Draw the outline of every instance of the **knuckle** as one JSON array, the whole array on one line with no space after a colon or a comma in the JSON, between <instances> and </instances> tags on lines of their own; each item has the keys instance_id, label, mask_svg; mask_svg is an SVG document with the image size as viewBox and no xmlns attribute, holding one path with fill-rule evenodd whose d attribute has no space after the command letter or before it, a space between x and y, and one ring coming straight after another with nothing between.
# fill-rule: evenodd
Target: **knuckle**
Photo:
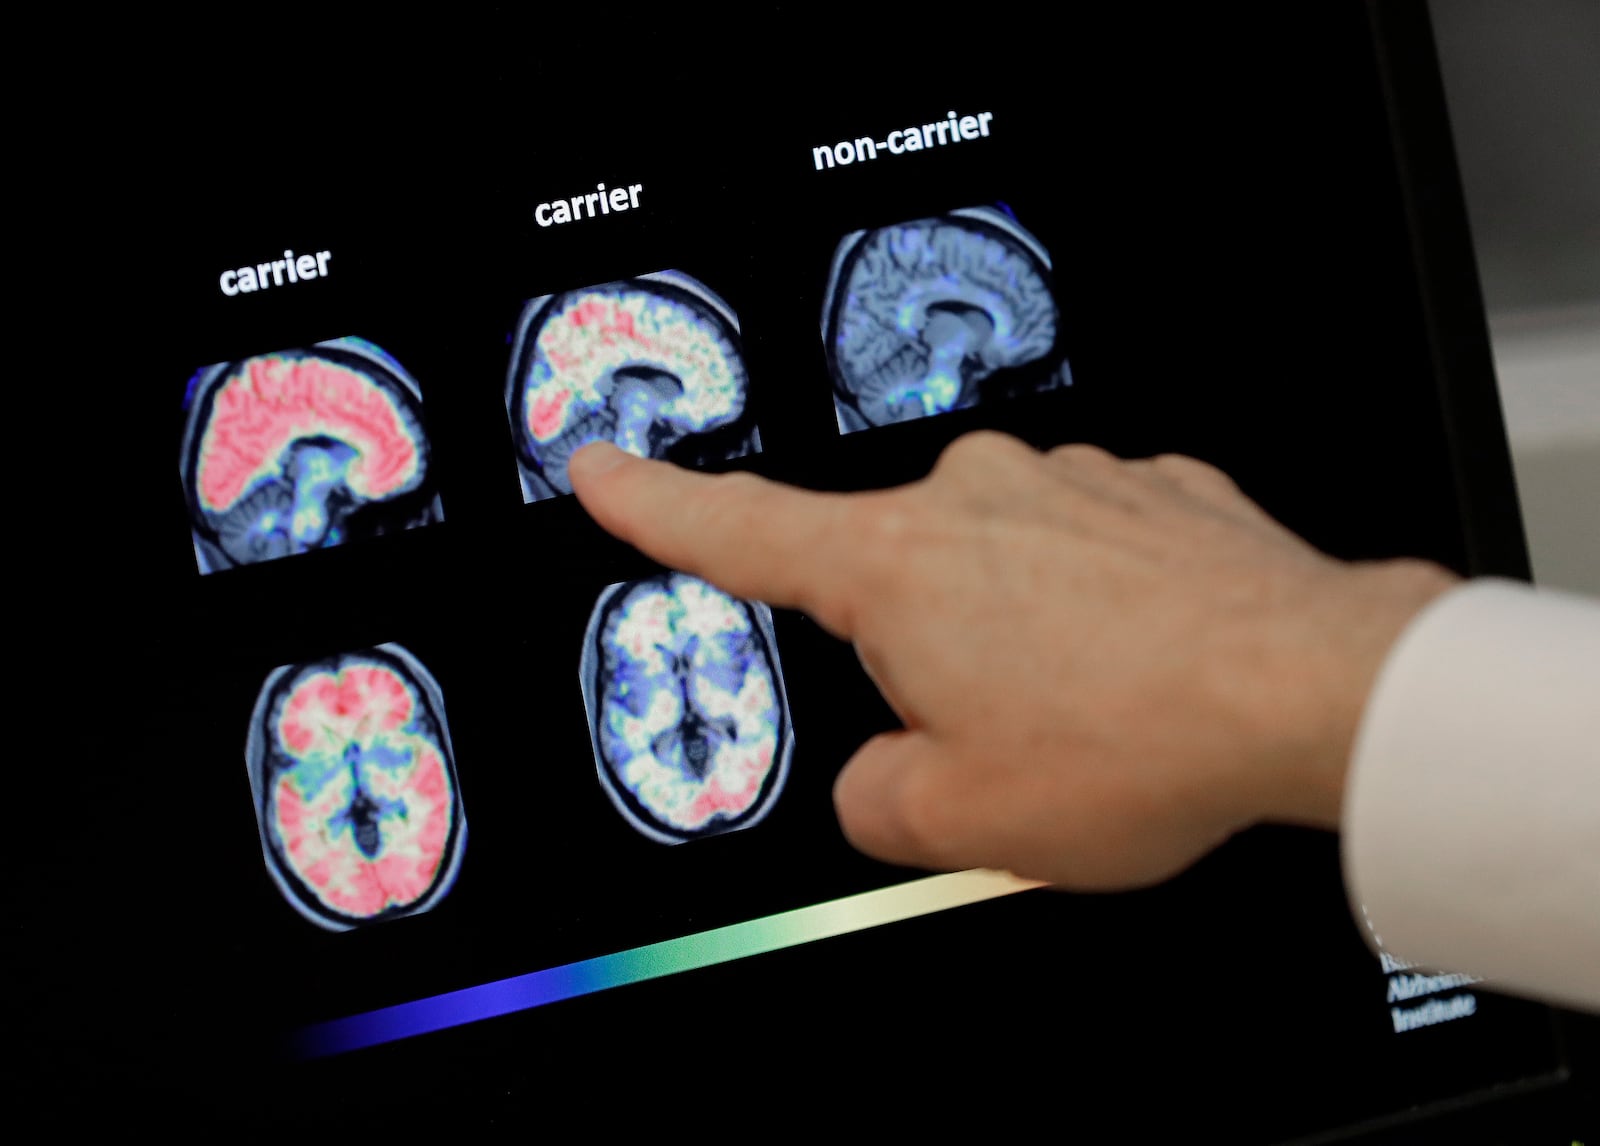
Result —
<instances>
[{"instance_id":1,"label":"knuckle","mask_svg":"<svg viewBox=\"0 0 1600 1146\"><path fill-rule=\"evenodd\" d=\"M675 522L674 533L683 552L672 555L689 571L698 573L701 564L712 560L723 566L737 561L747 548L758 544L757 533L764 519L759 510L761 491L759 479L750 474L736 473L710 477L687 494L683 503L668 515ZM666 507L657 507L658 514Z\"/></svg>"},{"instance_id":2,"label":"knuckle","mask_svg":"<svg viewBox=\"0 0 1600 1146\"><path fill-rule=\"evenodd\" d=\"M1017 439L995 430L978 430L963 435L946 446L940 456L936 469L974 465L986 465L998 459L1008 459L1032 455L1033 451Z\"/></svg>"},{"instance_id":3,"label":"knuckle","mask_svg":"<svg viewBox=\"0 0 1600 1146\"><path fill-rule=\"evenodd\" d=\"M1050 452L1050 458L1075 466L1100 471L1120 468L1122 463L1115 455L1101 447L1090 443L1071 443L1055 447Z\"/></svg>"},{"instance_id":4,"label":"knuckle","mask_svg":"<svg viewBox=\"0 0 1600 1146\"><path fill-rule=\"evenodd\" d=\"M923 532L918 509L910 503L896 500L861 507L844 524L851 536L860 540L854 548L861 570L874 586L892 588L900 582L911 563L907 552L916 547Z\"/></svg>"},{"instance_id":5,"label":"knuckle","mask_svg":"<svg viewBox=\"0 0 1600 1146\"><path fill-rule=\"evenodd\" d=\"M1206 462L1188 455L1173 453L1163 453L1151 459L1151 464L1156 471L1177 480L1191 479L1216 484L1233 485L1232 481L1220 470Z\"/></svg>"},{"instance_id":6,"label":"knuckle","mask_svg":"<svg viewBox=\"0 0 1600 1146\"><path fill-rule=\"evenodd\" d=\"M865 539L864 551L903 569L912 555L922 553L949 536L952 526L948 508L936 498L921 495L887 497L878 502L861 506L858 517L846 522L856 536Z\"/></svg>"},{"instance_id":7,"label":"knuckle","mask_svg":"<svg viewBox=\"0 0 1600 1146\"><path fill-rule=\"evenodd\" d=\"M929 556L940 530L947 528L928 507L912 497L889 494L870 496L843 508L833 527L836 533L849 541L837 551L829 581L831 614L858 636L880 629L899 613L899 603L925 593L930 566Z\"/></svg>"},{"instance_id":8,"label":"knuckle","mask_svg":"<svg viewBox=\"0 0 1600 1146\"><path fill-rule=\"evenodd\" d=\"M703 488L701 495L701 508L703 518L716 525L732 524L748 513L752 501L759 496L761 485L760 479L748 473L737 472L714 476Z\"/></svg>"},{"instance_id":9,"label":"knuckle","mask_svg":"<svg viewBox=\"0 0 1600 1146\"><path fill-rule=\"evenodd\" d=\"M746 496L765 487L765 480L754 474L742 470L713 476L713 482L715 486L738 495Z\"/></svg>"},{"instance_id":10,"label":"knuckle","mask_svg":"<svg viewBox=\"0 0 1600 1146\"><path fill-rule=\"evenodd\" d=\"M898 501L886 501L861 509L858 514L856 525L857 534L868 539L870 547L874 550L895 551L914 534L915 528L913 517L916 511L910 504Z\"/></svg>"}]
</instances>

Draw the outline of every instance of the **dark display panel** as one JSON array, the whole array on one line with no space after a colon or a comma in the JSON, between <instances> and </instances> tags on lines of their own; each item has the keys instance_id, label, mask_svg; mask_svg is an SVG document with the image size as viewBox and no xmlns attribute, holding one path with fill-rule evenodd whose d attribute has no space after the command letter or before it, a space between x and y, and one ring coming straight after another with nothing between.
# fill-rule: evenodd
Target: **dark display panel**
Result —
<instances>
[{"instance_id":1,"label":"dark display panel","mask_svg":"<svg viewBox=\"0 0 1600 1146\"><path fill-rule=\"evenodd\" d=\"M820 489L867 489L916 479L960 433L995 427L1042 447L1083 440L1129 456L1182 451L1218 464L1285 524L1344 558L1416 554L1467 570L1467 536L1366 12L1356 4L1300 10L1165 11L1159 21L1071 9L1050 34L977 35L781 9L751 17L745 55L725 60L669 28L587 64L535 16L486 17L471 61L439 58L403 85L335 78L213 107L155 83L138 200L156 260L129 306L141 346L120 434L129 496L95 571L141 664L121 697L132 733L96 782L94 818L139 876L104 909L131 982L86 986L77 1007L142 1096L226 1110L268 1077L332 1123L405 1115L348 1106L381 1079L420 1078L467 1123L538 1118L640 1056L686 1086L804 1080L785 1102L807 1105L828 1086L922 1088L909 1117L928 1117L932 1082L960 1063L982 1082L1026 1081L1008 1106L1135 1137L1219 1127L1229 1141L1277 1141L1552 1075L1560 1065L1548 1010L1462 985L1427 988L1371 955L1350 916L1333 837L1272 827L1246 833L1165 887L1110 897L1030 891L525 1010L342 1056L296 1061L314 1024L814 906L920 878L856 855L833 821L830 784L857 745L894 722L849 649L799 614L730 607L719 631L743 633L738 674L683 614L681 660L629 679L666 714L637 734L707 783L708 754L763 742L694 699L771 682L769 766L719 831L701 831L623 777L638 751L601 742L579 669L604 662L591 621L609 589L662 571L603 535L543 471L563 434L603 434L704 469L748 469ZM275 489L239 528L274 541L269 558L201 572L190 382L213 364L271 363L218 450L216 499ZM328 535L407 488L407 443L427 466L426 496L384 529ZM251 733L272 740L294 684L328 743L286 732L275 765L252 763ZM427 784L439 824L395 829ZM293 814L262 798L263 776L283 780ZM328 848L296 851L296 826L316 823ZM382 455L396 468L388 486L353 467ZM1453 1014L1399 1031L1433 997ZM523 344L552 331L543 368ZM416 387L399 399L392 362Z\"/></svg>"}]
</instances>

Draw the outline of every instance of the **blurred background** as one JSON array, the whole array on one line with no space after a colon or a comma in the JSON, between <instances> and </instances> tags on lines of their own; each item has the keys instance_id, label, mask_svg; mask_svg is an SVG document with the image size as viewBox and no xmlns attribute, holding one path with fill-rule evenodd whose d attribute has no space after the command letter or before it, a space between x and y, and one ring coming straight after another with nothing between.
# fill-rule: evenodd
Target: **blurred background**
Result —
<instances>
[{"instance_id":1,"label":"blurred background","mask_svg":"<svg viewBox=\"0 0 1600 1146\"><path fill-rule=\"evenodd\" d=\"M1489 322L1501 397L1536 583L1600 595L1600 0L1429 0L1434 29ZM1600 1016L1567 1013L1561 1023L1573 1075L1575 1129L1600 1124Z\"/></svg>"},{"instance_id":2,"label":"blurred background","mask_svg":"<svg viewBox=\"0 0 1600 1146\"><path fill-rule=\"evenodd\" d=\"M1432 0L1430 6L1489 319L1499 382L1535 579L1542 584L1600 594L1600 0Z\"/></svg>"}]
</instances>

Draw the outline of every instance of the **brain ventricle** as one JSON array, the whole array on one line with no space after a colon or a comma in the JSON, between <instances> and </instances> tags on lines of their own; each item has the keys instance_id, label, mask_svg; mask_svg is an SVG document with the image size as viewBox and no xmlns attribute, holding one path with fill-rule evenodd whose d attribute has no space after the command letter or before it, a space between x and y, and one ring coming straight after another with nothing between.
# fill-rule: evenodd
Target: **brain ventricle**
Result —
<instances>
[{"instance_id":1,"label":"brain ventricle","mask_svg":"<svg viewBox=\"0 0 1600 1146\"><path fill-rule=\"evenodd\" d=\"M428 897L446 872L458 804L447 748L417 686L400 664L352 656L293 675L275 705L274 750L263 813L279 860L315 903L306 906L355 923L407 912Z\"/></svg>"},{"instance_id":2,"label":"brain ventricle","mask_svg":"<svg viewBox=\"0 0 1600 1146\"><path fill-rule=\"evenodd\" d=\"M600 689L596 739L603 779L612 789L614 799L646 833L660 839L679 840L748 826L768 810L781 783L787 732L776 659L754 606L732 598L701 581L681 575L668 575L625 587L602 601L603 620L595 626Z\"/></svg>"},{"instance_id":3,"label":"brain ventricle","mask_svg":"<svg viewBox=\"0 0 1600 1146\"><path fill-rule=\"evenodd\" d=\"M429 445L421 420L421 394L417 384L397 361L366 339L350 336L205 367L191 379L181 464L197 558L203 574L263 562L430 523L442 517L442 507L426 491L431 482Z\"/></svg>"},{"instance_id":4,"label":"brain ventricle","mask_svg":"<svg viewBox=\"0 0 1600 1146\"><path fill-rule=\"evenodd\" d=\"M681 286L631 280L572 291L551 298L532 336L532 352L521 380L521 433L526 452L555 491L571 492L565 470L567 458L584 442L604 438L639 456L658 456L675 441L734 423L745 411L746 372L730 319L690 292L689 287L705 290L684 276Z\"/></svg>"}]
</instances>

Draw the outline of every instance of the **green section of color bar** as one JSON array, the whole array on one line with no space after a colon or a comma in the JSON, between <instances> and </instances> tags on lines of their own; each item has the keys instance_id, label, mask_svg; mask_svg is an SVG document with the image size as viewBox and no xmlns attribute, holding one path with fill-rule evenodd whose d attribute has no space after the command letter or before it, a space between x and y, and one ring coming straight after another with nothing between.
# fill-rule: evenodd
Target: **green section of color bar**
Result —
<instances>
[{"instance_id":1,"label":"green section of color bar","mask_svg":"<svg viewBox=\"0 0 1600 1146\"><path fill-rule=\"evenodd\" d=\"M608 957L618 961L614 972L633 982L714 965L986 900L1039 886L1001 872L966 871L935 876L639 947Z\"/></svg>"},{"instance_id":2,"label":"green section of color bar","mask_svg":"<svg viewBox=\"0 0 1600 1146\"><path fill-rule=\"evenodd\" d=\"M1003 896L1039 886L1004 873L974 870L924 878L843 898L404 1003L324 1023L302 1030L292 1042L302 1058L337 1054L462 1025L616 987L736 960Z\"/></svg>"}]
</instances>

